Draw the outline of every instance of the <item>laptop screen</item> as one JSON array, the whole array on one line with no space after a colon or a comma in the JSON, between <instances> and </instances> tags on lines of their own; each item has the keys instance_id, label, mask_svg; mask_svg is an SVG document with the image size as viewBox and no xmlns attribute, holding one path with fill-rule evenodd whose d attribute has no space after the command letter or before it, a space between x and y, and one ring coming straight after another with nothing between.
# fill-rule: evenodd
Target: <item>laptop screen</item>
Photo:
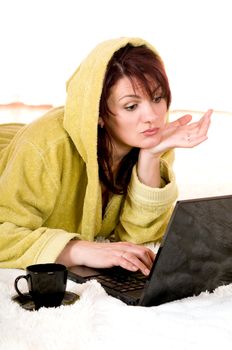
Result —
<instances>
[{"instance_id":1,"label":"laptop screen","mask_svg":"<svg viewBox=\"0 0 232 350\"><path fill-rule=\"evenodd\" d=\"M190 296L197 295L203 291L207 291L211 292L218 286L228 284L232 282L232 195L215 197L199 199L178 201L172 215L159 251L149 277L149 281L146 286L141 300L139 305L158 305L170 301Z\"/></svg>"}]
</instances>

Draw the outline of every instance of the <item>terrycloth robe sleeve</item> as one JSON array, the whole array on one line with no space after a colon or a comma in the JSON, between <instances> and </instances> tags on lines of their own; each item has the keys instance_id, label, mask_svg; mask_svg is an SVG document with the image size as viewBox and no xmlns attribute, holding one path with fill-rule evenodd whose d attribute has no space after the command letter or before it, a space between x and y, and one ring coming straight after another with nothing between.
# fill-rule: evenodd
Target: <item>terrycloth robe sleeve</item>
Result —
<instances>
[{"instance_id":1,"label":"terrycloth robe sleeve","mask_svg":"<svg viewBox=\"0 0 232 350\"><path fill-rule=\"evenodd\" d=\"M78 236L77 234L68 232L62 229L43 227L43 224L52 212L59 192L58 178L53 177L58 171L52 173L51 169L57 166L51 162L51 168L47 167L49 163L32 144L26 142L21 144L19 148L15 148L10 155L8 151L4 169L0 176L0 267L15 268L24 268L28 265L36 263L50 262L54 262L57 257L68 241ZM3 164L5 159L2 159Z\"/></svg>"},{"instance_id":2,"label":"terrycloth robe sleeve","mask_svg":"<svg viewBox=\"0 0 232 350\"><path fill-rule=\"evenodd\" d=\"M133 169L131 179L126 197L121 210L120 221L115 230L115 236L117 240L128 241L140 244L159 241L162 237L164 233L172 212L174 202L177 198L177 187L174 174L172 169L172 165L174 158L174 152L171 150L164 154L164 155L161 159L160 169L161 175L161 188L152 188L141 183L137 177L136 166Z\"/></svg>"}]
</instances>

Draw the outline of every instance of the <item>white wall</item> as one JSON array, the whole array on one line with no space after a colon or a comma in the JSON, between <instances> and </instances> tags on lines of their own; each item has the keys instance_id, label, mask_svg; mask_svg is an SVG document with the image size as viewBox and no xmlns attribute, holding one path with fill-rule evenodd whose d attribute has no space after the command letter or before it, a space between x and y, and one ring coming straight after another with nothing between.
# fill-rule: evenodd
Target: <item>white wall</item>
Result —
<instances>
[{"instance_id":1,"label":"white wall","mask_svg":"<svg viewBox=\"0 0 232 350\"><path fill-rule=\"evenodd\" d=\"M173 93L173 100L172 109L189 109L204 110L210 107L219 110L232 111L232 100L231 91L232 71L231 67L232 57L231 42L232 26L230 4L231 0L81 0L0 0L0 40L1 44L0 65L0 103L4 103L19 100L28 103L52 103L56 105L63 103L65 98L65 82L88 52L100 41L114 37L123 36L141 36L155 45L165 61Z\"/></svg>"}]
</instances>

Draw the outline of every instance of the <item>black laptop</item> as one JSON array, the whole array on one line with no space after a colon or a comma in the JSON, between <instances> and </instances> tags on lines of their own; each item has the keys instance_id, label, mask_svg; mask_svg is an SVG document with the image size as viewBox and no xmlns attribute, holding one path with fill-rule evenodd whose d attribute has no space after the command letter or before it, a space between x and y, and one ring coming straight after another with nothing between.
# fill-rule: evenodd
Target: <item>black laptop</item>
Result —
<instances>
[{"instance_id":1,"label":"black laptop","mask_svg":"<svg viewBox=\"0 0 232 350\"><path fill-rule=\"evenodd\" d=\"M96 279L105 288L106 292L130 305L153 306L191 296L198 295L204 291L211 292L219 286L232 283L232 195L221 196L187 200L179 200L176 204L165 234L158 251L149 276L147 277L137 272L131 272L119 267L115 267L108 269L94 269L82 266L73 267L69 269L69 279L81 283L91 279Z\"/></svg>"}]
</instances>

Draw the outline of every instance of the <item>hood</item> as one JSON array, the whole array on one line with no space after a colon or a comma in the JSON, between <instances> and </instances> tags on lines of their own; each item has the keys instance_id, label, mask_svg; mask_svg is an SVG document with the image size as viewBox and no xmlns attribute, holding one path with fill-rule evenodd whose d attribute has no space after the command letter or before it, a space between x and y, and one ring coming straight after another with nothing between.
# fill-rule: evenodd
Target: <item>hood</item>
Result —
<instances>
[{"instance_id":1,"label":"hood","mask_svg":"<svg viewBox=\"0 0 232 350\"><path fill-rule=\"evenodd\" d=\"M129 43L135 46L145 45L157 53L157 51L147 42L140 38L133 38L121 37L121 38L105 41L96 46L83 61L71 77L67 83L67 97L65 106L64 123L64 127L70 136L83 160L86 165L88 180L88 184L86 193L84 206L88 207L91 205L93 212L96 207L96 203L98 195L96 190L99 186L98 174L97 151L97 128L99 113L99 105L104 77L108 63L115 52ZM89 176L91 173L91 179Z\"/></svg>"},{"instance_id":2,"label":"hood","mask_svg":"<svg viewBox=\"0 0 232 350\"><path fill-rule=\"evenodd\" d=\"M67 96L65 110L64 127L71 137L83 160L87 163L96 161L97 127L99 112L99 105L104 77L108 63L115 52L129 43L135 46L145 45L157 53L157 52L149 43L142 39L138 38L129 38L123 37L121 38L105 41L96 46L76 70L67 83Z\"/></svg>"}]
</instances>

